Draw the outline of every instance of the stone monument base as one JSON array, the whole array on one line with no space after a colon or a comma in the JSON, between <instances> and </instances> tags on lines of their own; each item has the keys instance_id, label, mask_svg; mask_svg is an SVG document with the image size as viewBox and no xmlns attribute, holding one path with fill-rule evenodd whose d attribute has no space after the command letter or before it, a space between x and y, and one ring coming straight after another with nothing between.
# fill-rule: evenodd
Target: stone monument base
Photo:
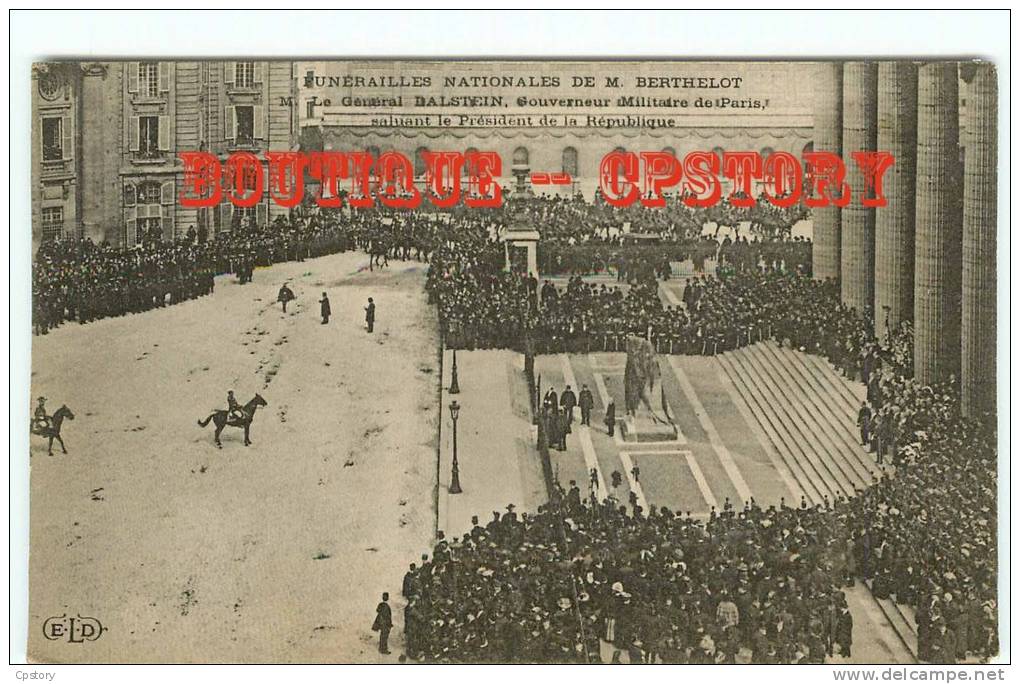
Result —
<instances>
[{"instance_id":1,"label":"stone monument base","mask_svg":"<svg viewBox=\"0 0 1020 684\"><path fill-rule=\"evenodd\" d=\"M650 416L641 414L634 416L626 416L618 422L623 440L629 442L659 442L678 441L678 428L673 424L655 419Z\"/></svg>"}]
</instances>

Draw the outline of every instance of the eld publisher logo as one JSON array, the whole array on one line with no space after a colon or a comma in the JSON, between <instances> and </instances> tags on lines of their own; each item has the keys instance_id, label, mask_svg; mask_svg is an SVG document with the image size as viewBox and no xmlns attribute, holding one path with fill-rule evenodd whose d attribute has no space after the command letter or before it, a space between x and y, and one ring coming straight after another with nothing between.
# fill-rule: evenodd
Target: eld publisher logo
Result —
<instances>
[{"instance_id":1,"label":"eld publisher logo","mask_svg":"<svg viewBox=\"0 0 1020 684\"><path fill-rule=\"evenodd\" d=\"M43 624L43 631L45 638L52 641L59 640L65 640L71 643L83 643L98 640L104 631L104 627L97 618L78 615L70 618L67 614L48 618Z\"/></svg>"}]
</instances>

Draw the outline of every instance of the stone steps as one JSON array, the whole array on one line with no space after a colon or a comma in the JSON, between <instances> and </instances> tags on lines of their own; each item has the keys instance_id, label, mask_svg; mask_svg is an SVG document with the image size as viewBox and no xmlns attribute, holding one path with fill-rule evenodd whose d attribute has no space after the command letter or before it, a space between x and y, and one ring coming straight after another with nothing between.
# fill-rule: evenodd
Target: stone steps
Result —
<instances>
[{"instance_id":1,"label":"stone steps","mask_svg":"<svg viewBox=\"0 0 1020 684\"><path fill-rule=\"evenodd\" d=\"M826 427L818 422L812 412L804 406L802 397L784 382L769 360L764 358L751 346L734 353L733 357L757 385L768 401L784 418L788 433L806 455L818 464L816 470L828 486L828 490L833 494L853 495L859 484L853 473L847 471L828 435Z\"/></svg>"},{"instance_id":2,"label":"stone steps","mask_svg":"<svg viewBox=\"0 0 1020 684\"><path fill-rule=\"evenodd\" d=\"M875 597L871 590L871 584L868 580L865 585L884 616L897 635L913 656L917 659L918 647L916 624L907 619L900 605L891 599L887 598L882 599Z\"/></svg>"},{"instance_id":3,"label":"stone steps","mask_svg":"<svg viewBox=\"0 0 1020 684\"><path fill-rule=\"evenodd\" d=\"M804 475L803 479L798 478L802 488L808 483L818 496L809 496L810 503L821 503L826 495L831 500L839 487L833 474L813 450L807 446L811 441L801 426L801 420L787 407L787 403L776 397L773 391L760 372L756 364L752 364L749 356L740 351L718 356L728 367L730 377L739 388L742 384L749 391L760 414L764 416L763 425L771 426L771 431L779 438L774 446L793 470Z\"/></svg>"},{"instance_id":4,"label":"stone steps","mask_svg":"<svg viewBox=\"0 0 1020 684\"><path fill-rule=\"evenodd\" d=\"M812 388L804 386L803 382L784 364L769 356L767 351L771 345L765 344L747 348L750 354L756 355L776 383L784 388L787 395L795 405L802 409L801 414L807 416L807 420L814 434L832 460L833 465L843 474L855 490L866 486L870 480L870 471L862 468L854 453L855 447L852 437L848 440L845 434L841 434L841 420L837 413L832 413L825 408L830 401ZM845 413L842 420L846 420Z\"/></svg>"},{"instance_id":5,"label":"stone steps","mask_svg":"<svg viewBox=\"0 0 1020 684\"><path fill-rule=\"evenodd\" d=\"M866 450L859 442L859 433L856 423L856 409L852 409L830 396L828 379L812 372L808 365L809 361L804 354L791 351L787 354L781 354L779 349L771 345L760 345L763 351L769 354L786 370L797 386L802 387L819 412L833 429L832 435L840 447L840 451L847 463L859 476L862 486L868 486L874 477L878 475L877 468Z\"/></svg>"},{"instance_id":6,"label":"stone steps","mask_svg":"<svg viewBox=\"0 0 1020 684\"><path fill-rule=\"evenodd\" d=\"M726 375L746 404L751 414L771 443L773 451L783 462L808 502L813 505L823 502L823 495L828 494L828 490L812 471L806 457L799 459L791 453L786 440L780 433L786 431L783 425L769 409L769 404L753 384L745 379L736 364L732 362L728 354L724 354L715 357ZM790 505L798 506L800 501L793 501Z\"/></svg>"}]
</instances>

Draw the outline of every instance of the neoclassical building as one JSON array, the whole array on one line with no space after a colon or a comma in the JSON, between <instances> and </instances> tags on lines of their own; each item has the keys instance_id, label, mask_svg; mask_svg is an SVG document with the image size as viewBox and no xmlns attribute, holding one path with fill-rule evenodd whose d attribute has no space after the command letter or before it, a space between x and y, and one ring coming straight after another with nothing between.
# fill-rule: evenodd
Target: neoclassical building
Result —
<instances>
[{"instance_id":1,"label":"neoclassical building","mask_svg":"<svg viewBox=\"0 0 1020 684\"><path fill-rule=\"evenodd\" d=\"M83 236L129 247L154 230L169 238L193 226L211 233L229 228L245 218L265 223L281 210L267 201L248 209L238 209L226 202L214 208L188 209L178 206L182 171L178 151L208 150L224 158L239 149L257 153L290 149L296 140L298 123L292 101L294 82L291 62L124 61L120 62L57 62L34 64L32 96L32 206L34 249L43 240L59 236Z\"/></svg>"},{"instance_id":2,"label":"neoclassical building","mask_svg":"<svg viewBox=\"0 0 1020 684\"><path fill-rule=\"evenodd\" d=\"M531 172L570 173L572 185L529 188L538 193L595 195L600 159L612 150L672 152L681 157L694 150L783 150L799 156L813 139L808 65L792 63L707 64L675 62L564 63L548 62L404 62L300 62L295 66L303 148L377 153L395 150L415 160L416 176L420 181L425 170L419 153L424 150L496 151L503 161L501 184L504 188L523 189ZM669 78L683 79L686 73L706 73L719 84L732 72L744 80L744 89L637 88L634 84ZM766 109L685 109L660 105L686 98L690 104L706 91L729 97L768 100ZM619 88L593 88L589 97L569 88L572 78L588 78L601 85L609 71L620 78ZM677 125L652 129L642 122L671 117ZM452 125L443 125L435 115L440 109L448 114ZM557 121L557 125L540 126L544 114ZM563 125L563 117L572 117L577 125ZM559 85L548 88L549 79L556 77ZM514 125L515 121L527 118L529 125ZM639 125L625 126L628 118ZM600 106L585 107L588 100ZM535 84L516 88L515 83Z\"/></svg>"}]
</instances>

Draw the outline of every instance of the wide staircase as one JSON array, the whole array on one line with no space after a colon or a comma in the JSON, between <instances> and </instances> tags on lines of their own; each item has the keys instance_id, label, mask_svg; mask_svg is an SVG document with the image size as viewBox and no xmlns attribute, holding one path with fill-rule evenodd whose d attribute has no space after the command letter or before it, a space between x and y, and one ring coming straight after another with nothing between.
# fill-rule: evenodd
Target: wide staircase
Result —
<instances>
[{"instance_id":1,"label":"wide staircase","mask_svg":"<svg viewBox=\"0 0 1020 684\"><path fill-rule=\"evenodd\" d=\"M770 447L782 461L810 505L831 502L839 495L852 496L870 485L881 473L882 468L861 444L856 419L866 391L864 385L847 379L822 358L779 346L774 342L763 342L715 357L746 403L749 411L770 443ZM877 606L896 635L916 659L917 635L914 611L891 600L874 598L869 589L866 598L853 591L859 599L873 601L866 609L870 612Z\"/></svg>"}]
</instances>

